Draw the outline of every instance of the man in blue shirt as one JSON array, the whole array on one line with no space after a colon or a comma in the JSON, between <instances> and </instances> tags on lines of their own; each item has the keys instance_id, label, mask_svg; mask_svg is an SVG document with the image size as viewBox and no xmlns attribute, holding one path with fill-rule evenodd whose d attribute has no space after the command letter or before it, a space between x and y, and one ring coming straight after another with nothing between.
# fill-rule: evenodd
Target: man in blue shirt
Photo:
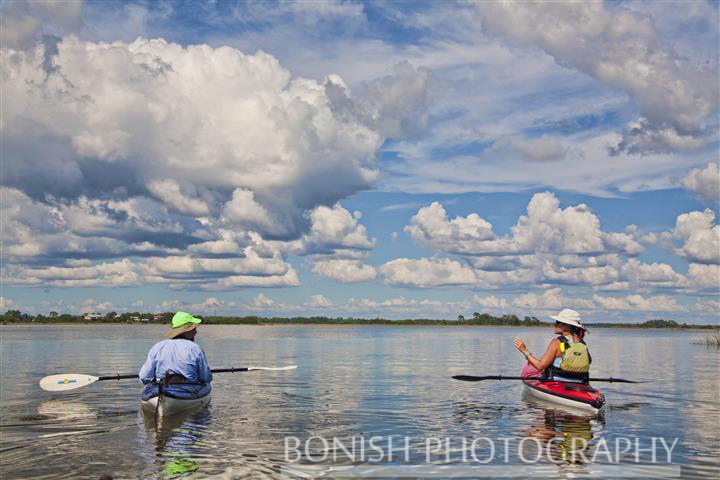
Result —
<instances>
[{"instance_id":1,"label":"man in blue shirt","mask_svg":"<svg viewBox=\"0 0 720 480\"><path fill-rule=\"evenodd\" d=\"M201 319L196 318L186 312L179 311L175 314L172 320L172 327L166 335L167 339L156 343L150 350L146 361L139 372L139 378L145 386L142 399L146 400L158 395L159 385L163 384L163 394L177 398L197 398L207 395L210 391L210 383L212 379L212 374L203 351L194 341Z\"/></svg>"}]
</instances>

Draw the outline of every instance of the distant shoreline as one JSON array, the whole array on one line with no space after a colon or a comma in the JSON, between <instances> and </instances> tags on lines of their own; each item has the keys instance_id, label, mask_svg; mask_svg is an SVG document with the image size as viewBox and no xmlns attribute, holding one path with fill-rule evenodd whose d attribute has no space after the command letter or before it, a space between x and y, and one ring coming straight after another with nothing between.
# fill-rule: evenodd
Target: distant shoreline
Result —
<instances>
[{"instance_id":1,"label":"distant shoreline","mask_svg":"<svg viewBox=\"0 0 720 480\"><path fill-rule=\"evenodd\" d=\"M427 322L421 323L402 323L405 321L395 321L389 320L385 322L374 322L370 323L362 322L281 322L264 321L255 323L225 322L207 321L204 325L231 325L254 326L260 327L267 326L330 327L371 327L386 326L391 327L395 326L408 327L486 327L509 328L548 328L554 325L550 323L545 323L538 325L516 325L459 323L455 321L438 321L434 323ZM614 328L638 330L720 330L720 325L698 325L680 324L676 326L647 326L643 324L615 324L604 323L600 324L586 324L588 330ZM0 322L4 326L77 325L123 325L130 326L161 325L168 326L164 323L148 322L81 321L51 321L49 322Z\"/></svg>"},{"instance_id":2,"label":"distant shoreline","mask_svg":"<svg viewBox=\"0 0 720 480\"><path fill-rule=\"evenodd\" d=\"M526 316L521 319L513 314L498 316L476 312L470 317L459 315L454 320L425 318L392 320L379 317L367 318L313 316L281 317L241 316L195 315L206 324L248 325L309 325L342 326L453 326L535 327L546 328L552 327L553 323L543 322L533 316ZM31 315L15 310L8 310L0 318L0 324L160 324L169 325L175 312L152 313L128 312L121 313L109 312L104 315L97 313L88 313L81 315L53 312L47 315ZM588 329L600 328L663 329L694 329L703 330L720 329L719 325L696 325L680 324L673 320L655 319L639 323L610 323L602 322L587 324Z\"/></svg>"}]
</instances>

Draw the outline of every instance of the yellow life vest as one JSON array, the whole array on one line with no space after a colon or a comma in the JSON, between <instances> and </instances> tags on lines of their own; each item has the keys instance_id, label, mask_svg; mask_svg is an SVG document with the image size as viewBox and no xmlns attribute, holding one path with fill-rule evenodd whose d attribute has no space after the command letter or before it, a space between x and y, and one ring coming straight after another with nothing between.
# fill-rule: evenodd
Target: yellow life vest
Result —
<instances>
[{"instance_id":1,"label":"yellow life vest","mask_svg":"<svg viewBox=\"0 0 720 480\"><path fill-rule=\"evenodd\" d=\"M587 346L582 340L571 344L564 336L559 337L560 343L560 348L562 355L562 359L558 369L564 372L581 373L585 373L589 372L590 365L592 360Z\"/></svg>"}]
</instances>

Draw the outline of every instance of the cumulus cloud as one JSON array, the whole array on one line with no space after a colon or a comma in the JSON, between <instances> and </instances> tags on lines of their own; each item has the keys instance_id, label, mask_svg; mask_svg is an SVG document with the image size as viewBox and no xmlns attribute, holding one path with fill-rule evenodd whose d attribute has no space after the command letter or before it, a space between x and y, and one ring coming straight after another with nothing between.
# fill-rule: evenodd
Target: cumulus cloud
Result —
<instances>
[{"instance_id":1,"label":"cumulus cloud","mask_svg":"<svg viewBox=\"0 0 720 480\"><path fill-rule=\"evenodd\" d=\"M429 76L427 68L416 68L406 61L394 65L392 74L369 82L366 96L361 107L366 110L369 124L386 137L398 139L416 137L427 129L428 115L427 95Z\"/></svg>"},{"instance_id":2,"label":"cumulus cloud","mask_svg":"<svg viewBox=\"0 0 720 480\"><path fill-rule=\"evenodd\" d=\"M362 264L361 261L346 259L327 259L317 261L313 267L313 271L319 274L339 281L343 283L354 283L372 280L377 276L376 269L369 265Z\"/></svg>"},{"instance_id":3,"label":"cumulus cloud","mask_svg":"<svg viewBox=\"0 0 720 480\"><path fill-rule=\"evenodd\" d=\"M705 209L703 212L695 211L679 215L676 221L676 225L673 233L676 238L683 242L682 246L675 250L677 254L687 258L691 261L702 263L720 264L720 225L715 224L715 213L709 209Z\"/></svg>"},{"instance_id":4,"label":"cumulus cloud","mask_svg":"<svg viewBox=\"0 0 720 480\"><path fill-rule=\"evenodd\" d=\"M81 0L69 2L58 0L45 0L47 1L4 2L0 9L0 43L3 47L17 49L25 49L31 47L44 36L59 36L74 30L82 24L82 12L85 2Z\"/></svg>"},{"instance_id":5,"label":"cumulus cloud","mask_svg":"<svg viewBox=\"0 0 720 480\"><path fill-rule=\"evenodd\" d=\"M312 295L310 301L306 303L306 306L313 308L325 308L333 306L333 303L322 294L316 294Z\"/></svg>"},{"instance_id":6,"label":"cumulus cloud","mask_svg":"<svg viewBox=\"0 0 720 480\"><path fill-rule=\"evenodd\" d=\"M469 301L472 304L478 305L484 308L493 309L507 309L510 305L507 300L501 297L494 296L481 296L477 294L474 294Z\"/></svg>"},{"instance_id":7,"label":"cumulus cloud","mask_svg":"<svg viewBox=\"0 0 720 480\"><path fill-rule=\"evenodd\" d=\"M495 239L491 224L475 214L471 214L466 217L457 217L449 222L445 210L439 202L434 202L430 205L422 208L410 219L410 224L403 229L416 241L428 246L448 249L451 245L461 251L472 249L475 243Z\"/></svg>"},{"instance_id":8,"label":"cumulus cloud","mask_svg":"<svg viewBox=\"0 0 720 480\"><path fill-rule=\"evenodd\" d=\"M457 284L470 283L469 274L474 273L473 287L492 290L517 288L533 285L548 287L555 285L588 286L596 290L619 291L634 288L645 290L661 289L688 292L710 288L710 272L692 266L693 279L679 273L669 264L661 262L646 263L636 258L645 251L642 243L655 242L660 238L670 241L674 237L683 241L684 245L675 251L693 262L718 264L720 227L714 225L714 214L709 210L681 215L674 231L655 235L651 239L634 225L628 225L625 232L604 232L600 227L599 218L583 204L562 209L554 194L547 192L534 195L528 204L527 215L522 215L507 236L495 236L491 224L475 214L449 220L444 207L437 202L422 208L411 219L405 230L417 242L435 251L459 256L468 266L460 266L467 276ZM430 281L419 275L415 281L410 280L412 274L404 270L405 263L388 263L379 270L387 269L386 283L434 286L438 281ZM405 260L416 268L420 267L420 260ZM432 266L436 259L421 259ZM401 271L405 280L399 280Z\"/></svg>"},{"instance_id":9,"label":"cumulus cloud","mask_svg":"<svg viewBox=\"0 0 720 480\"><path fill-rule=\"evenodd\" d=\"M598 254L608 251L619 251L630 254L640 253L644 248L630 236L622 233L608 234L601 231L598 217L584 204L560 209L558 198L549 192L535 194L529 202L526 215L521 216L511 230L511 235L506 237L496 237L492 230L492 225L474 213L448 221L444 208L437 202L422 208L412 218L405 230L416 241L434 250L469 255L496 255L545 253L568 254Z\"/></svg>"},{"instance_id":10,"label":"cumulus cloud","mask_svg":"<svg viewBox=\"0 0 720 480\"><path fill-rule=\"evenodd\" d=\"M701 288L705 288L715 290L720 290L720 265L710 265L691 263L688 270L688 277L692 285Z\"/></svg>"},{"instance_id":11,"label":"cumulus cloud","mask_svg":"<svg viewBox=\"0 0 720 480\"><path fill-rule=\"evenodd\" d=\"M292 267L288 267L286 273L279 275L264 276L252 275L234 275L223 277L214 282L204 282L199 284L197 288L204 290L217 291L231 290L244 287L290 287L300 285L300 281L296 271ZM184 283L182 284L170 284L170 288L176 288L181 289L188 288L188 284Z\"/></svg>"},{"instance_id":12,"label":"cumulus cloud","mask_svg":"<svg viewBox=\"0 0 720 480\"><path fill-rule=\"evenodd\" d=\"M580 298L570 298L565 295L560 288L552 288L544 291L540 294L532 293L528 293L517 296L512 302L515 307L531 310L539 310L543 311L556 310L563 308L573 308L581 310L588 309L593 309L595 306L591 300Z\"/></svg>"},{"instance_id":13,"label":"cumulus cloud","mask_svg":"<svg viewBox=\"0 0 720 480\"><path fill-rule=\"evenodd\" d=\"M100 285L134 285L140 282L170 283L173 288L225 289L246 286L299 285L297 273L283 262L284 253L337 255L342 250L365 251L376 245L360 222L360 213L347 211L336 201L373 184L379 175L375 157L383 138L352 103L349 112L332 90L341 78L323 82L293 77L274 57L261 51L249 56L231 47L182 46L164 41L139 38L133 42L93 43L66 36L51 48L40 43L27 50L2 49L3 105L0 134L3 145L2 242L4 256L20 274L15 284L79 285L71 273L48 268L68 268L72 259L89 259L82 282L91 283L93 271ZM385 78L376 87L374 122L400 108L392 101L395 84ZM148 261L130 261L129 276L107 278L102 260L148 257ZM372 277L372 267L359 266L355 276ZM402 66L395 73L402 78L420 71ZM386 80L387 96L379 95Z\"/></svg>"},{"instance_id":14,"label":"cumulus cloud","mask_svg":"<svg viewBox=\"0 0 720 480\"><path fill-rule=\"evenodd\" d=\"M705 143L705 132L696 132L689 134L684 134L669 126L658 126L651 124L645 117L628 123L622 134L622 139L614 146L610 147L610 152L615 155L625 151L630 154L663 153L670 151L697 149L701 148Z\"/></svg>"},{"instance_id":15,"label":"cumulus cloud","mask_svg":"<svg viewBox=\"0 0 720 480\"><path fill-rule=\"evenodd\" d=\"M689 174L680 181L681 185L690 191L694 193L703 200L708 203L713 204L720 201L720 173L718 169L718 163L710 162L705 169L692 169Z\"/></svg>"},{"instance_id":16,"label":"cumulus cloud","mask_svg":"<svg viewBox=\"0 0 720 480\"><path fill-rule=\"evenodd\" d=\"M353 117L337 115L324 86L313 80L294 78L270 55L260 52L250 56L230 47L213 48L203 45L183 47L160 39L96 44L65 36L52 57L53 72L49 74L40 67L46 50L41 46L26 52L2 49L3 100L2 131L5 174L2 181L41 201L48 193L60 198L75 198L82 194L94 199L109 193L152 196L179 212L197 216L212 213L229 201L228 212L238 214L238 204L249 198L232 196L236 189L252 192L254 201L268 211L276 229L286 236L299 236L306 223L304 212L336 201L372 184L379 177L374 157L383 138Z\"/></svg>"},{"instance_id":17,"label":"cumulus cloud","mask_svg":"<svg viewBox=\"0 0 720 480\"><path fill-rule=\"evenodd\" d=\"M379 272L383 275L385 284L424 287L458 285L473 285L476 281L476 277L472 270L456 261L447 258L443 259L417 259L399 258L386 263L379 267Z\"/></svg>"},{"instance_id":18,"label":"cumulus cloud","mask_svg":"<svg viewBox=\"0 0 720 480\"><path fill-rule=\"evenodd\" d=\"M678 304L675 298L670 296L659 296L643 297L640 295L630 295L623 297L605 297L594 294L593 300L601 308L608 310L635 311L668 312L681 312L686 311L686 308Z\"/></svg>"},{"instance_id":19,"label":"cumulus cloud","mask_svg":"<svg viewBox=\"0 0 720 480\"><path fill-rule=\"evenodd\" d=\"M366 227L360 223L361 213L357 211L350 213L339 204L335 204L332 208L320 206L309 212L309 218L311 223L310 230L299 242L299 251L305 253L330 253L336 249L350 249L365 250L372 249L375 245L375 239L368 239Z\"/></svg>"},{"instance_id":20,"label":"cumulus cloud","mask_svg":"<svg viewBox=\"0 0 720 480\"><path fill-rule=\"evenodd\" d=\"M249 302L247 305L256 308L263 308L272 307L275 302L270 298L266 294L260 293Z\"/></svg>"},{"instance_id":21,"label":"cumulus cloud","mask_svg":"<svg viewBox=\"0 0 720 480\"><path fill-rule=\"evenodd\" d=\"M626 150L631 152L662 151L697 147L703 134L707 120L718 109L717 65L694 64L661 41L650 18L620 6L612 6L600 1L585 2L526 2L519 5L512 2L477 2L477 9L480 14L485 32L502 37L514 42L538 46L554 58L558 64L576 69L607 85L622 88L636 100L642 119L635 123L618 146L618 150Z\"/></svg>"}]
</instances>

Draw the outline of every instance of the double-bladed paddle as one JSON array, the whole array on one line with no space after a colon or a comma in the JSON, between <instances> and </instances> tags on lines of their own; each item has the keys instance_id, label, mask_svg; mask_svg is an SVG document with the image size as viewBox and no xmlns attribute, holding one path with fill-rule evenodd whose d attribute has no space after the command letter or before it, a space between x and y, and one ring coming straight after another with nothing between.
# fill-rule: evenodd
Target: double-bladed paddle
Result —
<instances>
[{"instance_id":1,"label":"double-bladed paddle","mask_svg":"<svg viewBox=\"0 0 720 480\"><path fill-rule=\"evenodd\" d=\"M452 377L452 378L457 380L475 382L475 381L492 380L542 380L542 377L503 376L501 375L487 376L457 375ZM588 382L600 382L623 383L647 383L643 381L635 381L618 378L608 377L610 378L589 378Z\"/></svg>"},{"instance_id":2,"label":"double-bladed paddle","mask_svg":"<svg viewBox=\"0 0 720 480\"><path fill-rule=\"evenodd\" d=\"M82 374L67 373L47 376L41 379L39 384L42 389L48 391L65 391L75 389L89 385L98 381L111 380L138 379L138 374L122 374L103 376L98 377ZM272 371L280 371L297 369L297 365L292 365L283 367L246 367L211 369L212 373L225 373L244 372L257 370Z\"/></svg>"}]
</instances>

